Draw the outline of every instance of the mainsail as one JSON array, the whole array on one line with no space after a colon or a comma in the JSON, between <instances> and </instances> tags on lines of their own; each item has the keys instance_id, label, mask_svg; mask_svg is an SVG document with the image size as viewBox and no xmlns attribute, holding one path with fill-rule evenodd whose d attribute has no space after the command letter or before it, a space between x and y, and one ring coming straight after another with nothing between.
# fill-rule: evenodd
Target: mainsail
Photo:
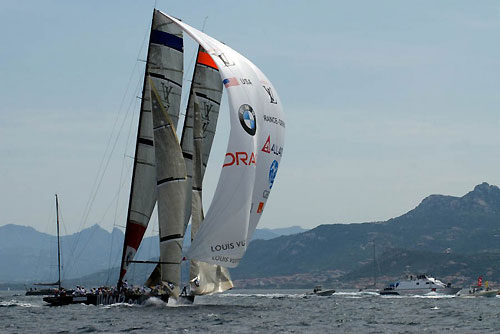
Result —
<instances>
[{"instance_id":1,"label":"mainsail","mask_svg":"<svg viewBox=\"0 0 500 334\"><path fill-rule=\"evenodd\" d=\"M228 267L235 267L242 257L260 218L274 182L281 158L284 142L284 129L285 125L281 102L273 86L264 74L251 62L231 48L182 22L165 14L203 47L210 55L219 69L221 77L228 93L231 129L226 156L217 187L209 210L188 252L188 258Z\"/></svg>"},{"instance_id":2,"label":"mainsail","mask_svg":"<svg viewBox=\"0 0 500 334\"><path fill-rule=\"evenodd\" d=\"M156 202L156 177L152 115L151 110L151 105L149 99L142 98L141 104L138 129L136 141L135 155L132 176L132 181L128 209L123 250L118 284L119 286L129 266L129 261L133 260L145 233L147 227ZM153 15L150 39L151 41L154 29L158 29L156 10ZM145 76L143 85L142 96L144 97L149 95L149 87ZM150 68L151 48L149 45L145 72L148 73Z\"/></svg>"},{"instance_id":3,"label":"mainsail","mask_svg":"<svg viewBox=\"0 0 500 334\"><path fill-rule=\"evenodd\" d=\"M177 179L186 179L185 171L179 171L178 163L172 157L178 156L182 159L178 141L175 133L179 117L183 71L183 46L182 31L171 20L155 10L153 16L144 81L138 134L136 144L136 150L127 223L119 282L123 279L129 263L133 258L141 242L158 196L158 215L160 235L160 262L165 262L161 269L162 279L171 290L173 295L178 294L180 278L179 264L181 259L181 245L184 232L183 225L185 200L181 199L182 195L175 196L178 192L177 188L181 188L180 193L184 192L185 186L178 186L183 181ZM178 211L183 213L178 218ZM177 180L170 180L173 176Z\"/></svg>"},{"instance_id":4,"label":"mainsail","mask_svg":"<svg viewBox=\"0 0 500 334\"><path fill-rule=\"evenodd\" d=\"M153 129L155 141L156 173L156 180L160 249L161 280L169 291L171 295L177 298L179 294L180 276L180 265L182 258L182 242L184 235L184 223L187 189L187 178L185 165L176 132L180 109L183 73L183 46L182 31L166 17L156 12L158 26L161 30L153 28L151 44L151 68L148 74L151 87L150 94L153 118Z\"/></svg>"}]
</instances>

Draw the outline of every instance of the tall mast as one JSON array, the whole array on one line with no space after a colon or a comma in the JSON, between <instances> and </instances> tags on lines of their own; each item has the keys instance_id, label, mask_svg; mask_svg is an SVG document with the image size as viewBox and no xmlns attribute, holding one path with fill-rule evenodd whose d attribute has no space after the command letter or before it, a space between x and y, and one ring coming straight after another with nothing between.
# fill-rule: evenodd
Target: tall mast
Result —
<instances>
[{"instance_id":1,"label":"tall mast","mask_svg":"<svg viewBox=\"0 0 500 334\"><path fill-rule=\"evenodd\" d=\"M377 284L377 269L378 267L376 259L376 248L375 241L373 241L373 253L374 271L374 288L376 288Z\"/></svg>"},{"instance_id":2,"label":"tall mast","mask_svg":"<svg viewBox=\"0 0 500 334\"><path fill-rule=\"evenodd\" d=\"M60 292L61 288L61 274L60 255L60 238L59 219L59 211L58 198L57 194L55 194L56 204L56 211L57 231L57 235L58 255L58 289Z\"/></svg>"},{"instance_id":3,"label":"tall mast","mask_svg":"<svg viewBox=\"0 0 500 334\"><path fill-rule=\"evenodd\" d=\"M134 185L134 180L136 172L137 159L137 155L139 143L141 124L142 118L140 114L139 119L138 126L136 143L133 168L131 185L126 223L127 224L130 218L130 208L132 204L132 197ZM142 113L144 103L144 99L147 76L149 71L150 42L148 42L148 47L146 59L146 63L142 89L140 113ZM126 249L127 235L129 232L126 228L125 232L123 249L122 254L122 258L118 281L117 284L118 290L121 286L122 280L121 273L124 266L124 262L126 254ZM149 41L151 41L151 35L153 30L154 20L156 9L153 10L151 27Z\"/></svg>"}]
</instances>

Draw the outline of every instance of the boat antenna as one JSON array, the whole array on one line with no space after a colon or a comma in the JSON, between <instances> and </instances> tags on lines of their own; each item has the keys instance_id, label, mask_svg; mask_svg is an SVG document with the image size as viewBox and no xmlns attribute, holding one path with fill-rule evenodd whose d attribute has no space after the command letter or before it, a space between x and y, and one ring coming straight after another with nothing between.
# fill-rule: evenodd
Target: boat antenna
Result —
<instances>
[{"instance_id":1,"label":"boat antenna","mask_svg":"<svg viewBox=\"0 0 500 334\"><path fill-rule=\"evenodd\" d=\"M201 31L204 32L205 26L208 19L208 16L205 16L202 27Z\"/></svg>"},{"instance_id":2,"label":"boat antenna","mask_svg":"<svg viewBox=\"0 0 500 334\"><path fill-rule=\"evenodd\" d=\"M61 273L60 254L60 242L59 215L59 209L58 198L57 194L55 194L56 206L56 212L57 232L57 236L58 256L58 291L62 290L61 289Z\"/></svg>"}]
</instances>

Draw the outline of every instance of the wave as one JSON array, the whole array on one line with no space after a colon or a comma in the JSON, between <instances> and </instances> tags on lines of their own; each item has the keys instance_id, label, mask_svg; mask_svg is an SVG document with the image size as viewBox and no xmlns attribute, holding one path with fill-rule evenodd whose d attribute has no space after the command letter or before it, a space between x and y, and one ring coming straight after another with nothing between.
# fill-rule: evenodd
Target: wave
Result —
<instances>
[{"instance_id":1,"label":"wave","mask_svg":"<svg viewBox=\"0 0 500 334\"><path fill-rule=\"evenodd\" d=\"M12 300L8 301L4 301L0 302L0 307L22 307L27 308L40 307L41 305L32 304L30 303L22 302L15 300Z\"/></svg>"}]
</instances>

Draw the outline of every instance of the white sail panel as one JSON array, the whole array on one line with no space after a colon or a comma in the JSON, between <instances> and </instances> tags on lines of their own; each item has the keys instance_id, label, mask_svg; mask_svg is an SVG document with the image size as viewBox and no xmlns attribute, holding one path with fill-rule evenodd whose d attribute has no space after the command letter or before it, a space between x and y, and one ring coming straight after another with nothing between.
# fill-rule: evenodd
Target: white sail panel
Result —
<instances>
[{"instance_id":1,"label":"white sail panel","mask_svg":"<svg viewBox=\"0 0 500 334\"><path fill-rule=\"evenodd\" d=\"M204 219L202 200L202 185L204 165L203 166L204 156L204 145L208 135L203 131L206 120L203 119L199 101L195 93L191 99L194 103L192 104L193 120L193 148L192 163L193 167L192 174L192 209L191 232L191 242L195 239L197 233ZM197 295L202 295L222 292L232 288L233 286L228 270L220 265L212 264L192 259L190 262L190 289L192 294Z\"/></svg>"},{"instance_id":2,"label":"white sail panel","mask_svg":"<svg viewBox=\"0 0 500 334\"><path fill-rule=\"evenodd\" d=\"M178 299L180 280L180 264L182 260L182 243L184 232L185 209L188 190L186 169L175 127L165 107L161 102L158 92L151 80L151 100L153 116L157 178L158 217L160 240L160 259L161 279L171 296Z\"/></svg>"},{"instance_id":3,"label":"white sail panel","mask_svg":"<svg viewBox=\"0 0 500 334\"><path fill-rule=\"evenodd\" d=\"M171 17L167 16L206 49L219 68L220 74L228 93L231 129L225 161L211 206L188 252L189 258L227 267L236 267L242 257L253 232L263 212L277 172L281 158L281 154L276 155L264 149L267 141L282 153L284 142L284 118L280 100L272 84L255 65L234 50L201 32Z\"/></svg>"}]
</instances>

